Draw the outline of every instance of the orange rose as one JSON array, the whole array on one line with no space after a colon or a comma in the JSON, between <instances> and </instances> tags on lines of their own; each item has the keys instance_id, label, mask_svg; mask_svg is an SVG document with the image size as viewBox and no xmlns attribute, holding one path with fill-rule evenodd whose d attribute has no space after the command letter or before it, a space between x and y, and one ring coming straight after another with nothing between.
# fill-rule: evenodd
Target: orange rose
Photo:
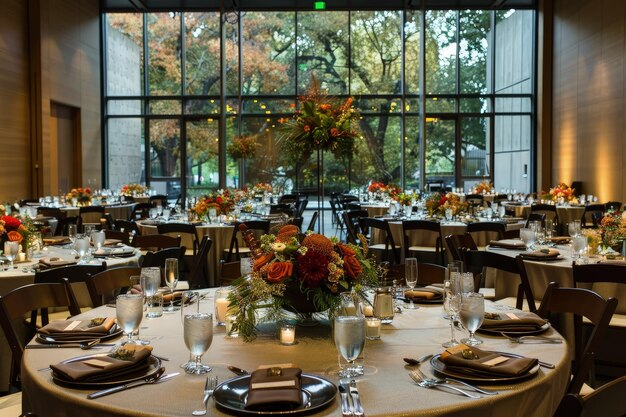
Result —
<instances>
[{"instance_id":1,"label":"orange rose","mask_svg":"<svg viewBox=\"0 0 626 417\"><path fill-rule=\"evenodd\" d=\"M264 254L262 255L254 261L253 271L258 271L262 267L272 260L274 256L274 254L270 253L268 254Z\"/></svg>"},{"instance_id":2,"label":"orange rose","mask_svg":"<svg viewBox=\"0 0 626 417\"><path fill-rule=\"evenodd\" d=\"M312 128L308 125L305 125L303 129L305 132L309 132L311 129Z\"/></svg>"},{"instance_id":3,"label":"orange rose","mask_svg":"<svg viewBox=\"0 0 626 417\"><path fill-rule=\"evenodd\" d=\"M319 107L320 111L327 111L331 109L331 105L329 104L321 104Z\"/></svg>"},{"instance_id":4,"label":"orange rose","mask_svg":"<svg viewBox=\"0 0 626 417\"><path fill-rule=\"evenodd\" d=\"M331 128L330 131L330 133L332 137L336 137L340 135L340 133L338 129L336 128Z\"/></svg>"},{"instance_id":5,"label":"orange rose","mask_svg":"<svg viewBox=\"0 0 626 417\"><path fill-rule=\"evenodd\" d=\"M347 245L346 245L339 243L337 245L341 252L343 256L355 256L356 254L356 252L352 248Z\"/></svg>"},{"instance_id":6,"label":"orange rose","mask_svg":"<svg viewBox=\"0 0 626 417\"><path fill-rule=\"evenodd\" d=\"M354 279L362 272L362 268L359 262L355 256L344 256L343 261L344 259L344 268L347 276Z\"/></svg>"},{"instance_id":7,"label":"orange rose","mask_svg":"<svg viewBox=\"0 0 626 417\"><path fill-rule=\"evenodd\" d=\"M273 262L269 267L267 271L267 281L271 283L278 283L282 281L286 278L292 275L293 271L293 264L290 262Z\"/></svg>"},{"instance_id":8,"label":"orange rose","mask_svg":"<svg viewBox=\"0 0 626 417\"><path fill-rule=\"evenodd\" d=\"M7 234L8 240L11 241L16 241L19 243L21 243L23 239L23 237L19 232L15 231L9 231Z\"/></svg>"}]
</instances>

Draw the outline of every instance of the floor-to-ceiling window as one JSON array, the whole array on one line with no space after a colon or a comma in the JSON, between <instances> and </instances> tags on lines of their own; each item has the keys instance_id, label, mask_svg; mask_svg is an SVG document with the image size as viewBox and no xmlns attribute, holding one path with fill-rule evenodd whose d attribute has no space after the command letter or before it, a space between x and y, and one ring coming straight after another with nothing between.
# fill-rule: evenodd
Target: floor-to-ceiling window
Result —
<instances>
[{"instance_id":1,"label":"floor-to-ceiling window","mask_svg":"<svg viewBox=\"0 0 626 417\"><path fill-rule=\"evenodd\" d=\"M299 96L306 93L314 76L325 92L340 99L352 97L362 116L359 122L361 136L352 157L340 159L328 154L322 157L326 192L362 188L373 180L396 183L412 191L436 182L448 187L468 187L482 180L495 180L496 188L530 191L532 180L534 34L534 12L530 10L483 11L479 10L382 10L374 11L272 11L222 14L218 12L105 13L105 133L108 187L115 188L126 182L144 182L169 197L198 195L221 186L238 187L267 181L280 191L316 190L319 166L316 155L295 165L280 152L280 124L296 110ZM226 149L238 136L252 137L257 144L255 155L235 160Z\"/></svg>"}]
</instances>

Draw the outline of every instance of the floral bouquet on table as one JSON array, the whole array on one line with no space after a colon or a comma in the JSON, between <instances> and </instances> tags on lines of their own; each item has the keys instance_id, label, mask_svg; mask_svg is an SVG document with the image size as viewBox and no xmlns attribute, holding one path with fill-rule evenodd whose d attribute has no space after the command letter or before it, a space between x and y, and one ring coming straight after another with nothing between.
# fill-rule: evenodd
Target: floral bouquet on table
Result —
<instances>
[{"instance_id":1,"label":"floral bouquet on table","mask_svg":"<svg viewBox=\"0 0 626 417\"><path fill-rule=\"evenodd\" d=\"M355 141L359 136L358 127L358 121L360 117L359 111L352 107L353 98L349 98L341 104L335 99L324 95L321 91L320 85L317 79L312 78L310 87L306 95L298 98L300 106L291 119L278 119L282 124L279 142L283 151L292 161L299 162L308 160L316 150L331 151L336 158L343 159L352 158Z\"/></svg>"},{"instance_id":2,"label":"floral bouquet on table","mask_svg":"<svg viewBox=\"0 0 626 417\"><path fill-rule=\"evenodd\" d=\"M237 136L231 140L227 147L227 151L230 157L234 159L238 159L253 158L256 154L258 144L256 140L255 136Z\"/></svg>"},{"instance_id":3,"label":"floral bouquet on table","mask_svg":"<svg viewBox=\"0 0 626 417\"><path fill-rule=\"evenodd\" d=\"M462 202L457 194L449 193L443 195L439 193L434 193L426 199L425 206L430 216L444 216L447 209L451 209L453 215L456 215L467 210L467 204Z\"/></svg>"},{"instance_id":4,"label":"floral bouquet on table","mask_svg":"<svg viewBox=\"0 0 626 417\"><path fill-rule=\"evenodd\" d=\"M140 196L148 194L148 187L144 185L136 183L124 184L121 189L120 194L127 197Z\"/></svg>"},{"instance_id":5,"label":"floral bouquet on table","mask_svg":"<svg viewBox=\"0 0 626 417\"><path fill-rule=\"evenodd\" d=\"M612 212L608 212L602 219L598 229L600 236L601 246L604 248L605 252L607 248L612 248L617 251L621 251L622 242L626 239L626 220L623 213L618 211L614 211Z\"/></svg>"},{"instance_id":6,"label":"floral bouquet on table","mask_svg":"<svg viewBox=\"0 0 626 417\"><path fill-rule=\"evenodd\" d=\"M487 194L492 193L494 189L494 184L489 181L485 181L478 183L474 188L474 193L479 194Z\"/></svg>"},{"instance_id":7,"label":"floral bouquet on table","mask_svg":"<svg viewBox=\"0 0 626 417\"><path fill-rule=\"evenodd\" d=\"M205 218L208 216L210 209L215 209L216 215L227 214L234 208L235 202L234 193L228 189L223 189L211 193L198 198L196 204L192 210L200 218Z\"/></svg>"},{"instance_id":8,"label":"floral bouquet on table","mask_svg":"<svg viewBox=\"0 0 626 417\"><path fill-rule=\"evenodd\" d=\"M372 193L376 195L377 198L382 198L387 195L390 198L395 199L396 196L401 193L400 189L397 185L393 184L386 184L382 182L374 181L367 188L368 193Z\"/></svg>"},{"instance_id":9,"label":"floral bouquet on table","mask_svg":"<svg viewBox=\"0 0 626 417\"><path fill-rule=\"evenodd\" d=\"M244 232L254 257L253 271L249 276L241 278L234 283L235 290L230 295L231 304L238 307L234 326L247 342L256 336L257 310L267 309L263 319L267 321L279 321L283 316L285 308L301 312L309 312L307 304L312 304L313 309L320 312L329 310L331 314L341 303L339 293L351 289L359 290L362 285L376 285L377 277L374 260L367 257L367 248L351 244L344 244L319 234L311 233L305 235L299 234L297 226L285 225L275 234L262 235L259 245L249 233Z\"/></svg>"},{"instance_id":10,"label":"floral bouquet on table","mask_svg":"<svg viewBox=\"0 0 626 417\"><path fill-rule=\"evenodd\" d=\"M92 193L90 188L72 188L66 196L66 200L72 201L74 197L79 205L88 205L91 201L92 197Z\"/></svg>"},{"instance_id":11,"label":"floral bouquet on table","mask_svg":"<svg viewBox=\"0 0 626 417\"><path fill-rule=\"evenodd\" d=\"M37 229L31 219L27 217L7 215L6 207L0 204L0 241L2 244L7 241L17 241L22 247L23 251L26 252L28 248L33 242ZM3 244L0 248L1 251L3 248Z\"/></svg>"},{"instance_id":12,"label":"floral bouquet on table","mask_svg":"<svg viewBox=\"0 0 626 417\"><path fill-rule=\"evenodd\" d=\"M413 197L411 194L400 193L393 196L393 199L397 202L402 206L410 206L412 205Z\"/></svg>"},{"instance_id":13,"label":"floral bouquet on table","mask_svg":"<svg viewBox=\"0 0 626 417\"><path fill-rule=\"evenodd\" d=\"M566 202L571 202L574 198L574 194L575 190L566 184L562 182L555 187L551 188L546 198L556 201L562 198Z\"/></svg>"},{"instance_id":14,"label":"floral bouquet on table","mask_svg":"<svg viewBox=\"0 0 626 417\"><path fill-rule=\"evenodd\" d=\"M252 188L252 192L256 194L259 194L272 193L273 189L272 185L268 183L264 183L263 182L255 184Z\"/></svg>"}]
</instances>

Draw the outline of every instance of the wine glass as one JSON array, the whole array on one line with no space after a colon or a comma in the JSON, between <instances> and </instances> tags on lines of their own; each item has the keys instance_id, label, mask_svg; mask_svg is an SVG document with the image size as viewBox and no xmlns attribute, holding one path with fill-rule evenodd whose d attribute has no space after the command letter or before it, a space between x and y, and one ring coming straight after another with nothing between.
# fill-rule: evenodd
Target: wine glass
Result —
<instances>
[{"instance_id":1,"label":"wine glass","mask_svg":"<svg viewBox=\"0 0 626 417\"><path fill-rule=\"evenodd\" d=\"M171 312L178 311L179 307L174 306L173 302L174 296L173 298L174 291L179 279L178 262L178 258L167 258L165 261L165 281L172 294L172 298L170 300L170 304L163 311Z\"/></svg>"},{"instance_id":2,"label":"wine glass","mask_svg":"<svg viewBox=\"0 0 626 417\"><path fill-rule=\"evenodd\" d=\"M348 362L348 366L340 369L339 376L343 378L351 378L359 376L354 361L358 358L362 351L365 343L365 318L361 316L337 316L334 320L334 340L339 353L343 359Z\"/></svg>"},{"instance_id":3,"label":"wine glass","mask_svg":"<svg viewBox=\"0 0 626 417\"><path fill-rule=\"evenodd\" d=\"M19 252L19 242L15 241L6 241L4 244L4 253L5 257L9 260L9 268L12 269L13 267L13 262L14 260L17 256Z\"/></svg>"},{"instance_id":4,"label":"wine glass","mask_svg":"<svg viewBox=\"0 0 626 417\"><path fill-rule=\"evenodd\" d=\"M134 334L138 329L142 320L143 312L144 298L142 294L122 294L117 296L116 303L116 311L117 323L128 338L125 343L135 344Z\"/></svg>"},{"instance_id":5,"label":"wine glass","mask_svg":"<svg viewBox=\"0 0 626 417\"><path fill-rule=\"evenodd\" d=\"M406 258L405 263L405 280L407 285L411 291L415 288L418 279L417 264L417 258ZM408 309L417 309L413 301L413 297L409 297L410 301Z\"/></svg>"},{"instance_id":6,"label":"wine glass","mask_svg":"<svg viewBox=\"0 0 626 417\"><path fill-rule=\"evenodd\" d=\"M536 236L535 235L535 231L529 228L524 228L520 229L520 237L525 244L527 251L532 251L532 247L535 241Z\"/></svg>"},{"instance_id":7,"label":"wine glass","mask_svg":"<svg viewBox=\"0 0 626 417\"><path fill-rule=\"evenodd\" d=\"M72 245L74 245L76 239L77 233L77 225L75 224L68 224L68 237L70 240Z\"/></svg>"},{"instance_id":8,"label":"wine glass","mask_svg":"<svg viewBox=\"0 0 626 417\"><path fill-rule=\"evenodd\" d=\"M458 270L454 271L450 270L448 279L444 281L444 308L448 316L450 322L451 336L450 340L442 344L443 347L451 347L459 344L455 337L454 321L460 310L460 293L459 289L460 273Z\"/></svg>"},{"instance_id":9,"label":"wine glass","mask_svg":"<svg viewBox=\"0 0 626 417\"><path fill-rule=\"evenodd\" d=\"M584 252L587 246L587 237L583 235L577 235L572 237L572 243L573 257L576 258L582 258Z\"/></svg>"},{"instance_id":10,"label":"wine glass","mask_svg":"<svg viewBox=\"0 0 626 417\"><path fill-rule=\"evenodd\" d=\"M581 221L579 220L574 220L568 224L568 233L571 238L572 236L572 238L581 234Z\"/></svg>"},{"instance_id":11,"label":"wine glass","mask_svg":"<svg viewBox=\"0 0 626 417\"><path fill-rule=\"evenodd\" d=\"M181 299L181 322L184 326L184 320L185 316L189 315L200 314L200 296L199 292L195 291L188 290L183 292ZM194 361L191 353L190 352L188 361L180 365L181 368L185 369L189 366L193 365Z\"/></svg>"},{"instance_id":12,"label":"wine glass","mask_svg":"<svg viewBox=\"0 0 626 417\"><path fill-rule=\"evenodd\" d=\"M462 343L471 346L476 346L484 342L474 336L476 331L482 324L484 319L484 296L480 293L471 292L469 293L464 293L461 298L460 320L463 325L469 332L469 337L461 340Z\"/></svg>"},{"instance_id":13,"label":"wine glass","mask_svg":"<svg viewBox=\"0 0 626 417\"><path fill-rule=\"evenodd\" d=\"M160 286L161 282L160 268L156 267L146 267L141 269L140 278L140 283L143 293L147 299L153 297L157 293ZM147 312L146 317L151 318L158 317L158 313Z\"/></svg>"},{"instance_id":14,"label":"wine glass","mask_svg":"<svg viewBox=\"0 0 626 417\"><path fill-rule=\"evenodd\" d=\"M209 313L198 313L184 316L184 341L192 356L192 362L185 367L185 372L189 374L204 374L210 372L213 368L201 362L202 356L209 348L213 339L213 315Z\"/></svg>"}]
</instances>

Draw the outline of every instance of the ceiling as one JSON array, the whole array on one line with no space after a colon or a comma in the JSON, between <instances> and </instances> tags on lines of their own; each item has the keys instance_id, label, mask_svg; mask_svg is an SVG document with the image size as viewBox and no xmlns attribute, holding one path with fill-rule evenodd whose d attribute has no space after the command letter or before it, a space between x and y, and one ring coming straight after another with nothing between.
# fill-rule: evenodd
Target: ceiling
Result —
<instances>
[{"instance_id":1,"label":"ceiling","mask_svg":"<svg viewBox=\"0 0 626 417\"><path fill-rule=\"evenodd\" d=\"M152 11L175 10L218 10L222 8L229 10L235 8L246 10L313 10L314 0L100 0L104 11ZM532 8L536 7L536 0L326 0L326 10L358 10L399 9L419 9L423 7L429 9L497 9Z\"/></svg>"}]
</instances>

